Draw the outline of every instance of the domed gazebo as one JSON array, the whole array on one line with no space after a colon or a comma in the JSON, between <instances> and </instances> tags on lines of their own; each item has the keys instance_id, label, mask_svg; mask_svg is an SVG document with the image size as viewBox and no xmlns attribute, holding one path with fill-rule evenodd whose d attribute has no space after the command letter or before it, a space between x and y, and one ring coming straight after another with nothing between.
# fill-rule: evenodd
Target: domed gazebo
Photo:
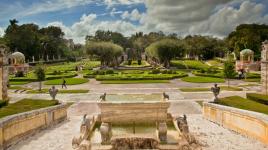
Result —
<instances>
[{"instance_id":1,"label":"domed gazebo","mask_svg":"<svg viewBox=\"0 0 268 150\"><path fill-rule=\"evenodd\" d=\"M16 52L12 53L9 57L9 64L12 65L21 65L25 63L25 57L23 53L19 52Z\"/></svg>"},{"instance_id":2,"label":"domed gazebo","mask_svg":"<svg viewBox=\"0 0 268 150\"><path fill-rule=\"evenodd\" d=\"M240 54L240 61L250 63L252 62L253 64L254 60L254 51L253 51L249 49L245 49L241 51Z\"/></svg>"},{"instance_id":3,"label":"domed gazebo","mask_svg":"<svg viewBox=\"0 0 268 150\"><path fill-rule=\"evenodd\" d=\"M12 53L12 54L8 56L9 69L9 73L13 74L19 71L25 72L24 73L28 71L29 67L29 65L25 63L25 55L23 53L19 52L16 52Z\"/></svg>"},{"instance_id":4,"label":"domed gazebo","mask_svg":"<svg viewBox=\"0 0 268 150\"><path fill-rule=\"evenodd\" d=\"M256 71L260 70L260 62L254 62L254 51L249 49L245 49L240 52L240 60L236 61L236 70L238 71L242 70L247 71Z\"/></svg>"}]
</instances>

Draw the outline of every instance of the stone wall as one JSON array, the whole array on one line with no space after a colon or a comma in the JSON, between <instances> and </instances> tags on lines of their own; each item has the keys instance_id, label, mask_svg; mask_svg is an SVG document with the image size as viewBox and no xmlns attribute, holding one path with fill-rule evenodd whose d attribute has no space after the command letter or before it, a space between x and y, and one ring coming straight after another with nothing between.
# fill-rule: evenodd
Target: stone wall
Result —
<instances>
[{"instance_id":1,"label":"stone wall","mask_svg":"<svg viewBox=\"0 0 268 150\"><path fill-rule=\"evenodd\" d=\"M268 116L264 114L239 109L231 107L224 106L211 103L204 103L203 106L203 116L207 119L220 125L224 127L242 134L259 140L260 141L268 145Z\"/></svg>"},{"instance_id":2,"label":"stone wall","mask_svg":"<svg viewBox=\"0 0 268 150\"><path fill-rule=\"evenodd\" d=\"M165 101L161 102L139 102L127 103L121 102L123 103L117 102L101 102L98 104L100 108L101 111L100 118L102 122L117 123L121 123L140 122L147 122L166 121L167 119L167 111L170 105L170 103Z\"/></svg>"},{"instance_id":3,"label":"stone wall","mask_svg":"<svg viewBox=\"0 0 268 150\"><path fill-rule=\"evenodd\" d=\"M0 150L5 149L10 146L16 143L24 138L28 137L42 129L43 129L58 123L66 119L67 117L67 105L63 104L59 105L46 108L41 109L13 115L9 116L8 116L0 120Z\"/></svg>"}]
</instances>

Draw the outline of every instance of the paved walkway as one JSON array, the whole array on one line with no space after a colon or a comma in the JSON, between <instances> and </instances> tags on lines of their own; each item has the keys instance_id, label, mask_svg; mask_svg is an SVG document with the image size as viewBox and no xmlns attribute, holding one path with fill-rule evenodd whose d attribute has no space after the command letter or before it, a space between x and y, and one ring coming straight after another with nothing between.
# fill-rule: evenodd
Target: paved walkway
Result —
<instances>
[{"instance_id":1,"label":"paved walkway","mask_svg":"<svg viewBox=\"0 0 268 150\"><path fill-rule=\"evenodd\" d=\"M201 107L197 103L191 102L177 102L171 104L169 111L173 114L180 114L184 113L187 114L188 122L190 130L205 147L203 148L206 150L245 150L264 150L268 148L268 147L257 141L237 134L202 118L201 111ZM100 111L98 109L96 103L89 103L77 103L71 106L68 110L68 114L69 118L68 121L64 122L57 126L53 128L47 129L21 142L14 146L9 148L9 150L72 150L71 142L73 137L79 133L79 128L82 117L85 113L92 115Z\"/></svg>"}]
</instances>

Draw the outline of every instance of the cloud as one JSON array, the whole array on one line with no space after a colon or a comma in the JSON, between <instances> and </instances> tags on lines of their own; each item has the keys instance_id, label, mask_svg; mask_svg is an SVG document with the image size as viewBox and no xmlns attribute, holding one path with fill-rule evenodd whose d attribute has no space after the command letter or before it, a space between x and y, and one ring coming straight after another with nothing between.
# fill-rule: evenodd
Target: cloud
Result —
<instances>
[{"instance_id":1,"label":"cloud","mask_svg":"<svg viewBox=\"0 0 268 150\"><path fill-rule=\"evenodd\" d=\"M70 8L78 6L86 5L91 3L95 1L92 0L57 0L53 1L47 1L40 3L41 2L34 3L29 7L27 8L23 11L19 13L21 16L25 16L37 14L45 12L52 12L62 10L68 8Z\"/></svg>"},{"instance_id":2,"label":"cloud","mask_svg":"<svg viewBox=\"0 0 268 150\"><path fill-rule=\"evenodd\" d=\"M144 0L104 0L104 4L106 4L108 8L110 8L115 5L131 5L136 4L143 3Z\"/></svg>"},{"instance_id":3,"label":"cloud","mask_svg":"<svg viewBox=\"0 0 268 150\"><path fill-rule=\"evenodd\" d=\"M125 19L130 19L132 21L137 21L141 19L142 15L143 14L139 14L141 13L136 9L132 10L132 12L130 13L127 11L125 11L121 16L121 18L127 20Z\"/></svg>"},{"instance_id":4,"label":"cloud","mask_svg":"<svg viewBox=\"0 0 268 150\"><path fill-rule=\"evenodd\" d=\"M57 26L61 28L65 34L65 38L73 38L75 43L84 43L85 41L85 37L88 35L94 35L94 33L98 30L107 30L114 31L122 33L126 35L130 35L136 32L138 27L128 22L120 20L114 21L98 21L97 19L97 15L95 14L84 15L80 18L80 20L69 27L65 25L61 22L52 22L47 25L50 26Z\"/></svg>"},{"instance_id":5,"label":"cloud","mask_svg":"<svg viewBox=\"0 0 268 150\"><path fill-rule=\"evenodd\" d=\"M238 9L228 6L226 6L221 9L217 12L209 17L209 19L204 21L198 25L193 26L190 28L190 32L193 33L198 33L205 34L214 35L222 37L227 35L232 31L240 24L247 23L268 23L268 15L263 16L262 14L263 14L265 10L265 6L263 4L259 4L252 2L248 1L244 1L240 6Z\"/></svg>"},{"instance_id":6,"label":"cloud","mask_svg":"<svg viewBox=\"0 0 268 150\"><path fill-rule=\"evenodd\" d=\"M177 1L177 0L154 1L151 0L146 0L145 5L147 9L147 14L142 17L141 22L143 24L149 29L155 28L157 30L164 30L167 32L188 32L189 26L200 23L200 22L208 19L216 7L227 3L233 1L231 0L219 0L215 1L207 0L200 0L196 1L182 0Z\"/></svg>"}]
</instances>

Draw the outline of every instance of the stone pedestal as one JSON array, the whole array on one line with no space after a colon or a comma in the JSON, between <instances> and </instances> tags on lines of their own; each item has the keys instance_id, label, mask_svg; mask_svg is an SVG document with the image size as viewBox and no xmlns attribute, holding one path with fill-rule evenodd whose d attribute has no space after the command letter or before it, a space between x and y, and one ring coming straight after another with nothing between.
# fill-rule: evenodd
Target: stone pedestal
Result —
<instances>
[{"instance_id":1,"label":"stone pedestal","mask_svg":"<svg viewBox=\"0 0 268 150\"><path fill-rule=\"evenodd\" d=\"M262 54L261 63L261 85L262 85L261 89L263 94L268 95L268 41L264 41L262 45L262 49L261 56Z\"/></svg>"},{"instance_id":2,"label":"stone pedestal","mask_svg":"<svg viewBox=\"0 0 268 150\"><path fill-rule=\"evenodd\" d=\"M7 51L6 47L0 45L0 99L3 100L8 100L8 93L7 95L8 86L7 88L8 82L8 64L7 55Z\"/></svg>"},{"instance_id":3,"label":"stone pedestal","mask_svg":"<svg viewBox=\"0 0 268 150\"><path fill-rule=\"evenodd\" d=\"M111 136L112 138L112 133L111 124L107 123L102 123L100 129L101 136L102 142L102 144L110 144Z\"/></svg>"},{"instance_id":4,"label":"stone pedestal","mask_svg":"<svg viewBox=\"0 0 268 150\"><path fill-rule=\"evenodd\" d=\"M167 126L166 122L161 122L160 124L159 122L158 129L158 136L161 142L166 142L167 140Z\"/></svg>"}]
</instances>

